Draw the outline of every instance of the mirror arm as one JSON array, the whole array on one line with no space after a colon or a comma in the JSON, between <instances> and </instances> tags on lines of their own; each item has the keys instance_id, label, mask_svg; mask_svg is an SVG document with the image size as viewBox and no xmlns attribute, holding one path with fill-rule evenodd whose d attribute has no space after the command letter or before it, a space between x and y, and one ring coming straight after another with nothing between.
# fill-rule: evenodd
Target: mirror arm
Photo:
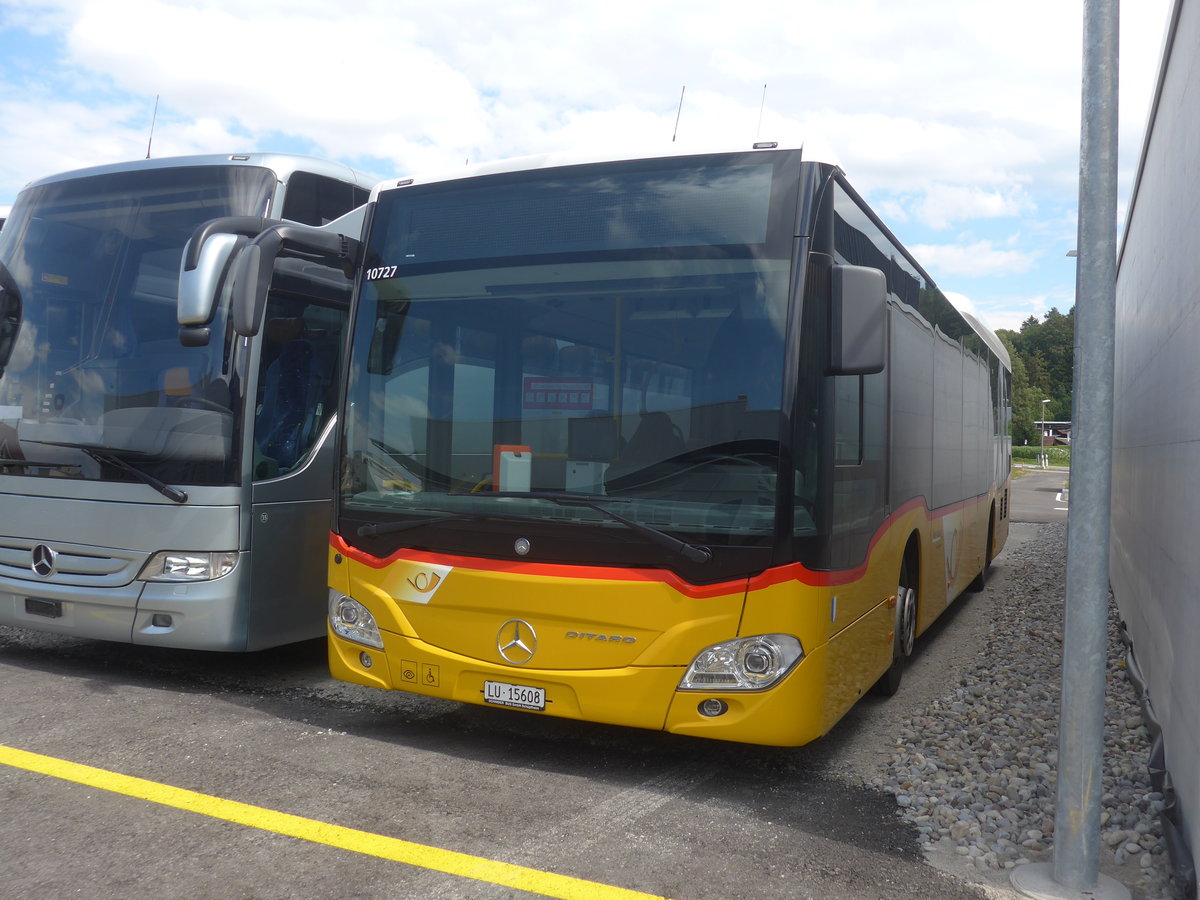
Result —
<instances>
[{"instance_id":1,"label":"mirror arm","mask_svg":"<svg viewBox=\"0 0 1200 900\"><path fill-rule=\"evenodd\" d=\"M290 249L318 254L356 266L361 258L362 243L345 235L322 231L309 226L288 224L278 224L266 229L251 241L237 260L234 276L234 328L240 335L249 336L257 334L276 259L286 245Z\"/></svg>"},{"instance_id":2,"label":"mirror arm","mask_svg":"<svg viewBox=\"0 0 1200 900\"><path fill-rule=\"evenodd\" d=\"M186 247L182 267L184 271L191 271L196 268L204 244L213 234L220 233L236 234L251 238L273 225L282 224L280 220L248 216L228 216L211 219L198 226L194 231Z\"/></svg>"}]
</instances>

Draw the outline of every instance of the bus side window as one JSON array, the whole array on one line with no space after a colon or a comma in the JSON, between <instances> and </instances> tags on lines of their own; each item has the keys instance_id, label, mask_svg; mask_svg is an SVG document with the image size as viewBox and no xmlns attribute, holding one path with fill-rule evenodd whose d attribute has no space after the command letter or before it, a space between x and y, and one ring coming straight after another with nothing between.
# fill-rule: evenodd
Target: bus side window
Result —
<instances>
[{"instance_id":1,"label":"bus side window","mask_svg":"<svg viewBox=\"0 0 1200 900\"><path fill-rule=\"evenodd\" d=\"M835 438L836 446L835 463L840 466L858 466L862 460L862 432L863 420L862 395L863 375L849 375L847 376L835 376Z\"/></svg>"},{"instance_id":2,"label":"bus side window","mask_svg":"<svg viewBox=\"0 0 1200 900\"><path fill-rule=\"evenodd\" d=\"M325 224L341 216L365 202L369 195L367 191L338 180L297 170L290 178L281 216L286 219L304 224L318 226Z\"/></svg>"}]
</instances>

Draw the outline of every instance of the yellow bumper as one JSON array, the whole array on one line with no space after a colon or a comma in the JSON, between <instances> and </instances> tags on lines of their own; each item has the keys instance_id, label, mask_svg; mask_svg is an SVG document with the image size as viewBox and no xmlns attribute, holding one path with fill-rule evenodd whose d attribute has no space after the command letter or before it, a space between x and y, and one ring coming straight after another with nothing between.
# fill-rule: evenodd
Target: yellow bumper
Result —
<instances>
[{"instance_id":1,"label":"yellow bumper","mask_svg":"<svg viewBox=\"0 0 1200 900\"><path fill-rule=\"evenodd\" d=\"M671 732L699 737L778 746L797 746L819 737L830 724L823 704L824 650L806 658L776 687L762 692L704 692L676 690L685 668L676 666L575 670L531 669L490 664L442 650L415 639L384 632L384 650L365 647L330 633L329 640L330 669L334 677L348 682L486 706L484 681L496 681L545 690L545 710L535 714ZM722 715L710 717L700 714L699 705L708 698L722 699L728 707Z\"/></svg>"}]
</instances>

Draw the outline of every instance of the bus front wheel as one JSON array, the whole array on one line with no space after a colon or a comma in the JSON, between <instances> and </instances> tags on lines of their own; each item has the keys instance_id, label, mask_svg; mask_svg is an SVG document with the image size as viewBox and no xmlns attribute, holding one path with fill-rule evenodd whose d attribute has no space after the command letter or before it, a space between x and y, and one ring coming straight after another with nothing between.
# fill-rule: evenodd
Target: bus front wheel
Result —
<instances>
[{"instance_id":1,"label":"bus front wheel","mask_svg":"<svg viewBox=\"0 0 1200 900\"><path fill-rule=\"evenodd\" d=\"M907 560L902 567L896 595L895 622L892 663L874 686L874 691L884 696L893 696L899 688L907 658L912 655L916 636L918 597L914 580L910 574L910 567Z\"/></svg>"}]
</instances>

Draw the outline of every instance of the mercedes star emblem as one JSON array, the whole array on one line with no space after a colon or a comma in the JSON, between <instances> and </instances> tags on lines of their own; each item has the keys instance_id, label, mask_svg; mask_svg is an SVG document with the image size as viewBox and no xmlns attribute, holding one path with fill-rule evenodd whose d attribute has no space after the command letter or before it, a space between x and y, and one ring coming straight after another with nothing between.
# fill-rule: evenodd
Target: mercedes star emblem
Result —
<instances>
[{"instance_id":1,"label":"mercedes star emblem","mask_svg":"<svg viewBox=\"0 0 1200 900\"><path fill-rule=\"evenodd\" d=\"M57 552L45 544L39 544L33 548L31 568L34 573L42 577L49 577L56 573L56 566Z\"/></svg>"},{"instance_id":2,"label":"mercedes star emblem","mask_svg":"<svg viewBox=\"0 0 1200 900\"><path fill-rule=\"evenodd\" d=\"M501 656L508 662L515 665L521 665L528 662L535 655L537 648L537 638L535 630L528 622L520 619L510 619L500 627L497 637L497 648Z\"/></svg>"}]
</instances>

